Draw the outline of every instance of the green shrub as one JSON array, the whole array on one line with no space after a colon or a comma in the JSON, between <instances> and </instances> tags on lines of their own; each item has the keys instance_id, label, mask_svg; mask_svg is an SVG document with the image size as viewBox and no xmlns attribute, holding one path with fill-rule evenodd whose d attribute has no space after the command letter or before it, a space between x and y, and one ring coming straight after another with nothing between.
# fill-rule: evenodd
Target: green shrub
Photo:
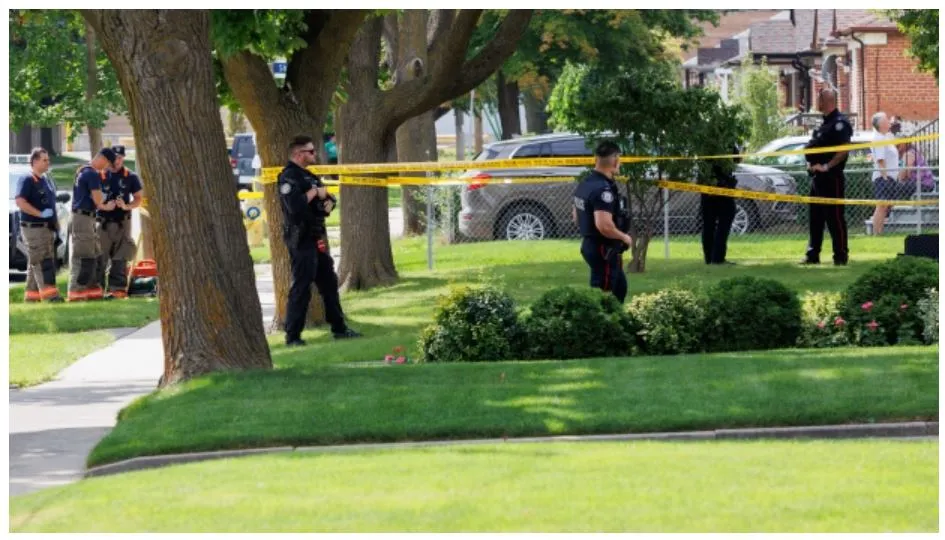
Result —
<instances>
[{"instance_id":1,"label":"green shrub","mask_svg":"<svg viewBox=\"0 0 945 540\"><path fill-rule=\"evenodd\" d=\"M847 288L842 298L842 315L849 323L850 336L860 345L898 344L914 343L923 338L924 324L917 304L926 294L927 290L938 285L938 263L928 258L901 256L871 268Z\"/></svg>"},{"instance_id":2,"label":"green shrub","mask_svg":"<svg viewBox=\"0 0 945 540\"><path fill-rule=\"evenodd\" d=\"M836 292L824 293L818 293L807 291L801 299L802 322L800 335L798 339L798 346L814 348L846 346L850 344L846 329L847 325L840 312L841 294Z\"/></svg>"},{"instance_id":3,"label":"green shrub","mask_svg":"<svg viewBox=\"0 0 945 540\"><path fill-rule=\"evenodd\" d=\"M739 277L724 280L709 288L707 295L706 315L707 345L714 351L760 350L794 346L800 334L801 322L800 303L795 293L777 281L750 277Z\"/></svg>"},{"instance_id":4,"label":"green shrub","mask_svg":"<svg viewBox=\"0 0 945 540\"><path fill-rule=\"evenodd\" d=\"M463 287L452 290L449 294L439 299L433 325L427 327L421 333L419 345L423 362L465 362L501 360L514 358L517 352L514 344L520 341L522 336L513 299L505 292L492 287L476 288Z\"/></svg>"},{"instance_id":5,"label":"green shrub","mask_svg":"<svg viewBox=\"0 0 945 540\"><path fill-rule=\"evenodd\" d=\"M532 304L529 312L522 317L522 327L527 337L523 357L535 359L556 359L613 356L625 356L633 353L635 341L635 327L632 319L612 294L589 288L560 287L548 291Z\"/></svg>"},{"instance_id":6,"label":"green shrub","mask_svg":"<svg viewBox=\"0 0 945 540\"><path fill-rule=\"evenodd\" d=\"M655 293L636 296L632 301L629 309L632 316L639 324L643 350L648 354L677 354L695 352L703 349L705 312L704 301L691 291L680 289L665 289Z\"/></svg>"},{"instance_id":7,"label":"green shrub","mask_svg":"<svg viewBox=\"0 0 945 540\"><path fill-rule=\"evenodd\" d=\"M927 295L918 302L918 306L923 327L923 337L926 344L938 343L939 301L937 288L932 288L927 291Z\"/></svg>"}]
</instances>

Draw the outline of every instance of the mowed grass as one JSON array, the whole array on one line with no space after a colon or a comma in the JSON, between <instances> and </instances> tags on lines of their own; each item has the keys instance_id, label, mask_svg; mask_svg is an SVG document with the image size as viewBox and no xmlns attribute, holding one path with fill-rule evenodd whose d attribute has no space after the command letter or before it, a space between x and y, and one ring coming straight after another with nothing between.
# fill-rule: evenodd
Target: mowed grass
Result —
<instances>
[{"instance_id":1,"label":"mowed grass","mask_svg":"<svg viewBox=\"0 0 945 540\"><path fill-rule=\"evenodd\" d=\"M10 372L10 383L21 387L34 385L50 380L60 371L78 359L112 343L115 338L109 331L90 331L89 332L46 334L16 334L10 336L9 364Z\"/></svg>"},{"instance_id":2,"label":"mowed grass","mask_svg":"<svg viewBox=\"0 0 945 540\"><path fill-rule=\"evenodd\" d=\"M10 522L12 532L800 532L938 532L938 442L929 441L769 441L765 442L484 444L446 447L327 453L301 452L206 462L87 480L11 499Z\"/></svg>"},{"instance_id":3,"label":"mowed grass","mask_svg":"<svg viewBox=\"0 0 945 540\"><path fill-rule=\"evenodd\" d=\"M305 368L305 354L280 359L280 370L236 373L216 373L139 399L121 412L118 424L93 451L88 460L90 466L143 455L251 447L543 435L672 431L760 426L810 425L938 418L938 347L898 347L892 348L770 351L751 353L598 359L564 361L385 366L379 357L370 363Z\"/></svg>"}]
</instances>

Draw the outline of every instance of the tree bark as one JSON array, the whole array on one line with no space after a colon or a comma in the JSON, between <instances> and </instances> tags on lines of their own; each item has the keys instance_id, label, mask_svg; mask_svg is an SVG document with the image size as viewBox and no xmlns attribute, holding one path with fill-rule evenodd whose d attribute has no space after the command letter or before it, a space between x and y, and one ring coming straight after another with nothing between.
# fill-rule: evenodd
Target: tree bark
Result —
<instances>
[{"instance_id":1,"label":"tree bark","mask_svg":"<svg viewBox=\"0 0 945 540\"><path fill-rule=\"evenodd\" d=\"M456 138L455 139L456 158L459 162L465 160L464 116L461 111L457 110L454 113L454 125Z\"/></svg>"},{"instance_id":2,"label":"tree bark","mask_svg":"<svg viewBox=\"0 0 945 540\"><path fill-rule=\"evenodd\" d=\"M521 120L519 110L519 91L517 82L507 80L502 70L499 70L497 74L498 98L498 107L502 132L502 140L508 140L513 138L513 136L521 134Z\"/></svg>"},{"instance_id":3,"label":"tree bark","mask_svg":"<svg viewBox=\"0 0 945 540\"><path fill-rule=\"evenodd\" d=\"M165 364L161 385L165 386L215 371L269 368L273 367L263 329L261 308L230 167L224 155L224 131L218 107L211 57L209 10L95 10L82 13L95 28L104 49L116 71L129 110L137 145L144 150L139 157L149 185L149 206L154 228L154 248L161 281L160 308ZM180 170L200 181L180 182Z\"/></svg>"},{"instance_id":4,"label":"tree bark","mask_svg":"<svg viewBox=\"0 0 945 540\"><path fill-rule=\"evenodd\" d=\"M548 132L547 117L545 110L546 102L537 98L530 90L523 92L523 99L526 116L526 132L533 134L543 134Z\"/></svg>"},{"instance_id":5,"label":"tree bark","mask_svg":"<svg viewBox=\"0 0 945 540\"><path fill-rule=\"evenodd\" d=\"M85 95L86 103L89 104L94 100L97 90L97 57L95 47L95 40L96 40L94 28L86 20L85 24L86 36L86 51L87 59L86 88ZM90 147L90 153L93 158L102 147L102 129L88 124L87 129Z\"/></svg>"}]
</instances>

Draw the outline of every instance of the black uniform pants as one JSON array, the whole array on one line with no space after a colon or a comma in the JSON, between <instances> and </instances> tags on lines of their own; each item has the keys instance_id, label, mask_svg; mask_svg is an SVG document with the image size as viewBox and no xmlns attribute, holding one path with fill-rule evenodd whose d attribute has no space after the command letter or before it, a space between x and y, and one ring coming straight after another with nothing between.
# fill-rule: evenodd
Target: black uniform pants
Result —
<instances>
[{"instance_id":1,"label":"black uniform pants","mask_svg":"<svg viewBox=\"0 0 945 540\"><path fill-rule=\"evenodd\" d=\"M809 243L806 254L806 261L816 263L820 262L820 254L822 246L825 227L829 230L832 242L834 263L845 265L848 261L848 234L843 205L811 204L809 208ZM845 177L841 174L817 174L813 180L812 196L844 199L844 193Z\"/></svg>"},{"instance_id":2,"label":"black uniform pants","mask_svg":"<svg viewBox=\"0 0 945 540\"><path fill-rule=\"evenodd\" d=\"M628 286L622 263L622 255L615 249L609 258L606 245L592 238L584 238L581 247L581 254L590 268L590 286L606 292L611 292L623 304L627 294Z\"/></svg>"},{"instance_id":3,"label":"black uniform pants","mask_svg":"<svg viewBox=\"0 0 945 540\"><path fill-rule=\"evenodd\" d=\"M701 200L701 210L703 222L702 242L705 264L720 264L725 262L727 250L727 242L736 211L734 198L709 195L702 195Z\"/></svg>"},{"instance_id":4,"label":"black uniform pants","mask_svg":"<svg viewBox=\"0 0 945 540\"><path fill-rule=\"evenodd\" d=\"M311 286L314 282L324 303L326 316L333 333L341 333L347 329L340 303L338 288L338 278L334 268L334 262L329 253L320 251L317 247L317 241L312 239L300 247L289 246L289 250L292 273L292 281L288 297L285 327L287 341L299 339L304 326L311 296Z\"/></svg>"}]
</instances>

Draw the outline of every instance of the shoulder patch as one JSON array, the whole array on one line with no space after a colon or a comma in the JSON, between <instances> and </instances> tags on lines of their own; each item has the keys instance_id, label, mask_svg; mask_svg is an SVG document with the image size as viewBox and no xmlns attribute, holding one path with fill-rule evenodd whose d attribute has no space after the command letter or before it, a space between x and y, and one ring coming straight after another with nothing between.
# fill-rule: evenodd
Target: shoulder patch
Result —
<instances>
[{"instance_id":1,"label":"shoulder patch","mask_svg":"<svg viewBox=\"0 0 945 540\"><path fill-rule=\"evenodd\" d=\"M280 186L280 193L283 195L288 195L292 190L292 186L290 183L286 182Z\"/></svg>"},{"instance_id":2,"label":"shoulder patch","mask_svg":"<svg viewBox=\"0 0 945 540\"><path fill-rule=\"evenodd\" d=\"M838 121L835 125L835 129L838 131L842 131L844 128L844 122L840 121Z\"/></svg>"},{"instance_id":3,"label":"shoulder patch","mask_svg":"<svg viewBox=\"0 0 945 540\"><path fill-rule=\"evenodd\" d=\"M613 193L608 190L606 190L601 193L601 200L606 203L612 203L614 199Z\"/></svg>"}]
</instances>

